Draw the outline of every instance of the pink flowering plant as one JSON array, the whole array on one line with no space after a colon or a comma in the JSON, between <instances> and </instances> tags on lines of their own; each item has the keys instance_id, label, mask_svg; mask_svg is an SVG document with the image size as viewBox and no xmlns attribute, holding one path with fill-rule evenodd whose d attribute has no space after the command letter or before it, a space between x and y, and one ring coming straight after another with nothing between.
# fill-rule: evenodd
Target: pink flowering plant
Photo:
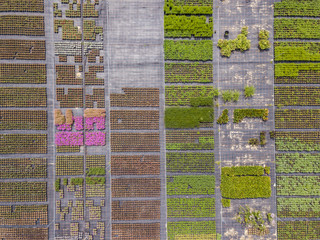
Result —
<instances>
[{"instance_id":1,"label":"pink flowering plant","mask_svg":"<svg viewBox=\"0 0 320 240\"><path fill-rule=\"evenodd\" d=\"M71 131L72 129L72 125L66 124L62 124L60 125L55 125L57 126L57 130L62 131Z\"/></svg>"},{"instance_id":2,"label":"pink flowering plant","mask_svg":"<svg viewBox=\"0 0 320 240\"><path fill-rule=\"evenodd\" d=\"M101 130L105 129L105 117L89 117L85 118L85 129L88 130L94 130L94 124L96 124L96 128L97 130Z\"/></svg>"},{"instance_id":3,"label":"pink flowering plant","mask_svg":"<svg viewBox=\"0 0 320 240\"><path fill-rule=\"evenodd\" d=\"M103 132L86 132L85 139L85 144L88 146L104 146L105 144L105 138L106 140L105 133Z\"/></svg>"},{"instance_id":4,"label":"pink flowering plant","mask_svg":"<svg viewBox=\"0 0 320 240\"><path fill-rule=\"evenodd\" d=\"M78 116L73 118L74 122L75 128L77 131L83 130L83 118L82 116Z\"/></svg>"},{"instance_id":5,"label":"pink flowering plant","mask_svg":"<svg viewBox=\"0 0 320 240\"><path fill-rule=\"evenodd\" d=\"M83 144L83 133L79 132L57 132L55 136L55 144L58 146L82 146Z\"/></svg>"}]
</instances>

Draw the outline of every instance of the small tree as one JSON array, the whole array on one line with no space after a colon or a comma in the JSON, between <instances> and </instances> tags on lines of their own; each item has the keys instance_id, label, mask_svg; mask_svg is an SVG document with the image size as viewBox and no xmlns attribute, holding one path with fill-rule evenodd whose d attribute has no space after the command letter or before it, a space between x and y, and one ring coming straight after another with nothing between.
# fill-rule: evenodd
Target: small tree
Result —
<instances>
[{"instance_id":1,"label":"small tree","mask_svg":"<svg viewBox=\"0 0 320 240\"><path fill-rule=\"evenodd\" d=\"M271 44L269 40L268 41L269 37L269 31L262 29L259 33L259 49L261 50L265 50L270 48L271 46Z\"/></svg>"},{"instance_id":2,"label":"small tree","mask_svg":"<svg viewBox=\"0 0 320 240\"><path fill-rule=\"evenodd\" d=\"M244 89L244 94L246 98L252 97L254 95L255 91L256 90L254 86L246 86Z\"/></svg>"}]
</instances>

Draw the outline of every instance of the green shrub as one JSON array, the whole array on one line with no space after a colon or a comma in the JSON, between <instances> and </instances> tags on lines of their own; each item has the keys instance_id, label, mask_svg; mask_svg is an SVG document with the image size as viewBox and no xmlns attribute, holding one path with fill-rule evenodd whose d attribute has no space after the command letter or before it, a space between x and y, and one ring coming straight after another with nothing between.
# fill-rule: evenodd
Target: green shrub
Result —
<instances>
[{"instance_id":1,"label":"green shrub","mask_svg":"<svg viewBox=\"0 0 320 240\"><path fill-rule=\"evenodd\" d=\"M221 199L222 205L224 208L227 208L231 206L231 201L232 200L223 198Z\"/></svg>"},{"instance_id":2,"label":"green shrub","mask_svg":"<svg viewBox=\"0 0 320 240\"><path fill-rule=\"evenodd\" d=\"M77 185L82 186L84 181L84 179L82 178L71 178L71 185Z\"/></svg>"},{"instance_id":3,"label":"green shrub","mask_svg":"<svg viewBox=\"0 0 320 240\"><path fill-rule=\"evenodd\" d=\"M187 108L171 107L165 109L165 124L166 128L192 128L199 127L201 123L209 123L213 122L214 118L213 113L214 109L212 108Z\"/></svg>"},{"instance_id":4,"label":"green shrub","mask_svg":"<svg viewBox=\"0 0 320 240\"><path fill-rule=\"evenodd\" d=\"M215 191L215 177L212 175L189 175L187 176L175 176L167 177L167 194L170 195L213 195Z\"/></svg>"},{"instance_id":5,"label":"green shrub","mask_svg":"<svg viewBox=\"0 0 320 240\"><path fill-rule=\"evenodd\" d=\"M207 106L213 106L213 98L211 97L199 97L195 98L190 98L190 104L192 107Z\"/></svg>"},{"instance_id":6,"label":"green shrub","mask_svg":"<svg viewBox=\"0 0 320 240\"><path fill-rule=\"evenodd\" d=\"M238 101L240 96L240 92L236 90L224 90L226 91L222 91L222 97L225 103L226 102L232 102L230 101L236 102Z\"/></svg>"},{"instance_id":7,"label":"green shrub","mask_svg":"<svg viewBox=\"0 0 320 240\"><path fill-rule=\"evenodd\" d=\"M181 60L200 61L198 60L204 61L208 61L213 59L213 41L211 40L165 40L164 43L164 48L165 60Z\"/></svg>"},{"instance_id":8,"label":"green shrub","mask_svg":"<svg viewBox=\"0 0 320 240\"><path fill-rule=\"evenodd\" d=\"M252 227L260 232L260 234L264 234L263 233L266 229L266 225L262 215L260 211L255 210L251 210L248 206L244 207L240 206L239 208L239 212L236 215L236 221L245 227Z\"/></svg>"},{"instance_id":9,"label":"green shrub","mask_svg":"<svg viewBox=\"0 0 320 240\"><path fill-rule=\"evenodd\" d=\"M86 184L91 184L89 185L94 184L105 184L105 177L86 177Z\"/></svg>"},{"instance_id":10,"label":"green shrub","mask_svg":"<svg viewBox=\"0 0 320 240\"><path fill-rule=\"evenodd\" d=\"M266 144L266 132L260 132L260 144L261 146L265 146Z\"/></svg>"},{"instance_id":11,"label":"green shrub","mask_svg":"<svg viewBox=\"0 0 320 240\"><path fill-rule=\"evenodd\" d=\"M254 95L255 91L256 90L254 86L246 86L244 89L244 94L246 98L252 97Z\"/></svg>"},{"instance_id":12,"label":"green shrub","mask_svg":"<svg viewBox=\"0 0 320 240\"><path fill-rule=\"evenodd\" d=\"M250 144L248 145L257 146L259 145L259 140L256 138L250 138L248 143Z\"/></svg>"},{"instance_id":13,"label":"green shrub","mask_svg":"<svg viewBox=\"0 0 320 240\"><path fill-rule=\"evenodd\" d=\"M69 179L65 178L63 180L63 185L67 186L68 184L68 180Z\"/></svg>"},{"instance_id":14,"label":"green shrub","mask_svg":"<svg viewBox=\"0 0 320 240\"><path fill-rule=\"evenodd\" d=\"M89 168L89 170L87 172L87 176L94 176L92 175L99 176L104 176L106 173L105 168Z\"/></svg>"},{"instance_id":15,"label":"green shrub","mask_svg":"<svg viewBox=\"0 0 320 240\"><path fill-rule=\"evenodd\" d=\"M271 168L267 166L264 168L265 174L270 175L270 170Z\"/></svg>"},{"instance_id":16,"label":"green shrub","mask_svg":"<svg viewBox=\"0 0 320 240\"><path fill-rule=\"evenodd\" d=\"M59 178L55 180L55 191L58 192L59 192L61 186L61 182L60 178Z\"/></svg>"},{"instance_id":17,"label":"green shrub","mask_svg":"<svg viewBox=\"0 0 320 240\"><path fill-rule=\"evenodd\" d=\"M220 124L227 124L229 122L228 109L224 109L222 113L217 120L217 123Z\"/></svg>"},{"instance_id":18,"label":"green shrub","mask_svg":"<svg viewBox=\"0 0 320 240\"><path fill-rule=\"evenodd\" d=\"M235 123L239 123L245 118L260 118L264 121L267 121L268 119L269 110L267 109L235 109L234 112L234 117L233 122Z\"/></svg>"},{"instance_id":19,"label":"green shrub","mask_svg":"<svg viewBox=\"0 0 320 240\"><path fill-rule=\"evenodd\" d=\"M270 48L271 46L271 44L269 40L268 41L269 37L269 31L262 29L261 31L260 29L259 36L259 49L261 50L265 50Z\"/></svg>"}]
</instances>

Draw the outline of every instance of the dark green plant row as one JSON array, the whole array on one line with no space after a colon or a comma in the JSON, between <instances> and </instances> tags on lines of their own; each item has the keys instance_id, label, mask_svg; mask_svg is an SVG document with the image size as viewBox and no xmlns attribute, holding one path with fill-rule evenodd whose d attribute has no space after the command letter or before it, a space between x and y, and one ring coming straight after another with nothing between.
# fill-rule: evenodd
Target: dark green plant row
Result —
<instances>
[{"instance_id":1,"label":"dark green plant row","mask_svg":"<svg viewBox=\"0 0 320 240\"><path fill-rule=\"evenodd\" d=\"M71 185L77 185L82 186L84 182L84 179L82 178L71 178Z\"/></svg>"},{"instance_id":2,"label":"dark green plant row","mask_svg":"<svg viewBox=\"0 0 320 240\"><path fill-rule=\"evenodd\" d=\"M223 111L217 120L217 123L220 124L227 124L229 122L228 109L224 109Z\"/></svg>"},{"instance_id":3,"label":"dark green plant row","mask_svg":"<svg viewBox=\"0 0 320 240\"><path fill-rule=\"evenodd\" d=\"M164 31L165 37L187 37L189 38L193 36L196 37L212 37L213 33L213 18L211 17L210 16L208 24L206 16L191 16L179 15L181 16L173 15L165 15L164 18Z\"/></svg>"},{"instance_id":4,"label":"dark green plant row","mask_svg":"<svg viewBox=\"0 0 320 240\"><path fill-rule=\"evenodd\" d=\"M274 21L274 38L277 39L319 39L320 37L320 20L316 19L307 19L285 18L275 18Z\"/></svg>"},{"instance_id":5,"label":"dark green plant row","mask_svg":"<svg viewBox=\"0 0 320 240\"><path fill-rule=\"evenodd\" d=\"M282 0L282 2L276 2L274 5L274 16L303 16L308 17L306 16L313 17L320 17L320 1L318 0L299 1L295 0Z\"/></svg>"},{"instance_id":6,"label":"dark green plant row","mask_svg":"<svg viewBox=\"0 0 320 240\"><path fill-rule=\"evenodd\" d=\"M268 119L269 110L267 109L235 109L234 112L234 117L233 122L235 123L239 123L245 118L260 118L264 121L267 121Z\"/></svg>"},{"instance_id":7,"label":"dark green plant row","mask_svg":"<svg viewBox=\"0 0 320 240\"><path fill-rule=\"evenodd\" d=\"M320 238L320 221L278 221L277 224L277 230L278 240L298 240L296 239L305 240L315 240Z\"/></svg>"},{"instance_id":8,"label":"dark green plant row","mask_svg":"<svg viewBox=\"0 0 320 240\"><path fill-rule=\"evenodd\" d=\"M280 196L316 196L320 195L320 189L319 185L320 181L320 176L277 176L277 195Z\"/></svg>"},{"instance_id":9,"label":"dark green plant row","mask_svg":"<svg viewBox=\"0 0 320 240\"><path fill-rule=\"evenodd\" d=\"M292 129L313 129L320 128L320 121L319 123L320 115L320 109L309 109L305 110L295 109L277 109L275 113L275 128Z\"/></svg>"},{"instance_id":10,"label":"dark green plant row","mask_svg":"<svg viewBox=\"0 0 320 240\"><path fill-rule=\"evenodd\" d=\"M318 198L277 198L277 216L282 218L297 217L320 217L320 199Z\"/></svg>"},{"instance_id":11,"label":"dark green plant row","mask_svg":"<svg viewBox=\"0 0 320 240\"><path fill-rule=\"evenodd\" d=\"M189 85L185 86L176 86L172 85L170 86L166 86L165 89L166 102L166 106L184 106L189 105L197 107L197 106L202 105L209 106L213 106L213 98L218 97L219 93L217 89L216 89L211 86L193 86ZM207 98L209 100L211 100L206 102Z\"/></svg>"},{"instance_id":12,"label":"dark green plant row","mask_svg":"<svg viewBox=\"0 0 320 240\"><path fill-rule=\"evenodd\" d=\"M275 42L274 45L274 55L275 61L320 61L320 43L318 42Z\"/></svg>"},{"instance_id":13,"label":"dark green plant row","mask_svg":"<svg viewBox=\"0 0 320 240\"><path fill-rule=\"evenodd\" d=\"M175 107L165 108L165 127L168 128L173 128L177 129L186 128L196 128L201 126L201 124L209 124L213 125L214 115L214 109L209 107L197 108L198 107L188 108Z\"/></svg>"},{"instance_id":14,"label":"dark green plant row","mask_svg":"<svg viewBox=\"0 0 320 240\"><path fill-rule=\"evenodd\" d=\"M274 88L275 96L275 105L279 107L284 106L320 106L320 88L318 87L301 87L291 86L289 87L276 87Z\"/></svg>"},{"instance_id":15,"label":"dark green plant row","mask_svg":"<svg viewBox=\"0 0 320 240\"><path fill-rule=\"evenodd\" d=\"M214 166L214 153L196 153L190 152L192 153L171 152L167 152L166 155L166 162L167 160L166 168L167 172L176 172L180 173L189 172L214 172L215 167Z\"/></svg>"},{"instance_id":16,"label":"dark green plant row","mask_svg":"<svg viewBox=\"0 0 320 240\"><path fill-rule=\"evenodd\" d=\"M216 240L216 225L215 221L179 221L177 222L169 222L167 223L168 231L168 239L171 240L177 240L179 236L180 238L181 239L205 239Z\"/></svg>"},{"instance_id":17,"label":"dark green plant row","mask_svg":"<svg viewBox=\"0 0 320 240\"><path fill-rule=\"evenodd\" d=\"M104 176L106 173L105 168L97 167L93 167L95 168L89 168L86 173L88 177L89 176Z\"/></svg>"},{"instance_id":18,"label":"dark green plant row","mask_svg":"<svg viewBox=\"0 0 320 240\"><path fill-rule=\"evenodd\" d=\"M105 177L86 177L86 184L92 185L99 184L105 184L105 179L106 181Z\"/></svg>"},{"instance_id":19,"label":"dark green plant row","mask_svg":"<svg viewBox=\"0 0 320 240\"><path fill-rule=\"evenodd\" d=\"M227 198L233 199L256 198L267 198L271 197L271 180L269 176L261 176L264 171L264 167L254 166L242 166L240 167L223 167L221 174L221 184L220 188L222 197ZM256 175L254 176L247 176L249 175Z\"/></svg>"},{"instance_id":20,"label":"dark green plant row","mask_svg":"<svg viewBox=\"0 0 320 240\"><path fill-rule=\"evenodd\" d=\"M284 154L276 154L276 172L279 173L320 173L320 154L311 154L291 153L288 153Z\"/></svg>"},{"instance_id":21,"label":"dark green plant row","mask_svg":"<svg viewBox=\"0 0 320 240\"><path fill-rule=\"evenodd\" d=\"M168 198L167 201L167 217L169 218L194 217L215 217L215 199L213 198Z\"/></svg>"},{"instance_id":22,"label":"dark green plant row","mask_svg":"<svg viewBox=\"0 0 320 240\"><path fill-rule=\"evenodd\" d=\"M164 43L164 48L165 60L180 60L201 61L208 61L213 59L213 41L211 40L165 40Z\"/></svg>"},{"instance_id":23,"label":"dark green plant row","mask_svg":"<svg viewBox=\"0 0 320 240\"><path fill-rule=\"evenodd\" d=\"M165 14L179 14L206 15L212 15L213 11L212 6L213 5L212 0L165 0L164 11Z\"/></svg>"},{"instance_id":24,"label":"dark green plant row","mask_svg":"<svg viewBox=\"0 0 320 240\"><path fill-rule=\"evenodd\" d=\"M190 83L194 82L203 83L208 83L213 81L213 67L212 63L205 63L198 62L194 63L165 63L165 82L168 83Z\"/></svg>"},{"instance_id":25,"label":"dark green plant row","mask_svg":"<svg viewBox=\"0 0 320 240\"><path fill-rule=\"evenodd\" d=\"M215 177L212 175L189 175L187 176L173 176L167 177L167 194L170 195L213 195L215 191Z\"/></svg>"},{"instance_id":26,"label":"dark green plant row","mask_svg":"<svg viewBox=\"0 0 320 240\"><path fill-rule=\"evenodd\" d=\"M166 149L169 150L210 150L214 149L214 131L210 130L206 131L188 130L170 130L166 131Z\"/></svg>"},{"instance_id":27,"label":"dark green plant row","mask_svg":"<svg viewBox=\"0 0 320 240\"><path fill-rule=\"evenodd\" d=\"M276 64L275 65L275 83L280 84L294 84L311 83L320 83L320 64L318 63L278 63Z\"/></svg>"},{"instance_id":28,"label":"dark green plant row","mask_svg":"<svg viewBox=\"0 0 320 240\"><path fill-rule=\"evenodd\" d=\"M59 192L59 191L61 187L61 179L60 178L56 178L55 181L55 191L58 192Z\"/></svg>"}]
</instances>

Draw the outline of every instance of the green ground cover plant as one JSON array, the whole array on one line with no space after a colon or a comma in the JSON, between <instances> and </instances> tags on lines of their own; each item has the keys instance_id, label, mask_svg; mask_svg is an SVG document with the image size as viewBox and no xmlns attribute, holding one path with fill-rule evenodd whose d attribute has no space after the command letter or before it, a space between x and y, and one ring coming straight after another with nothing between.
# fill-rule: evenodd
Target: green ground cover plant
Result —
<instances>
[{"instance_id":1,"label":"green ground cover plant","mask_svg":"<svg viewBox=\"0 0 320 240\"><path fill-rule=\"evenodd\" d=\"M245 86L244 91L244 96L247 98L253 97L253 94L254 96L256 90L254 86Z\"/></svg>"},{"instance_id":2,"label":"green ground cover plant","mask_svg":"<svg viewBox=\"0 0 320 240\"><path fill-rule=\"evenodd\" d=\"M191 83L195 82L202 83L208 83L213 81L213 67L212 63L203 63L199 62L191 63L186 63L180 62L182 63L165 63L165 82L168 83ZM0 77L0 82L1 80L1 75Z\"/></svg>"},{"instance_id":3,"label":"green ground cover plant","mask_svg":"<svg viewBox=\"0 0 320 240\"><path fill-rule=\"evenodd\" d=\"M271 44L269 40L269 31L262 29L261 31L260 29L259 36L259 43L258 43L260 51L261 50L265 50L270 48L271 46Z\"/></svg>"},{"instance_id":4,"label":"green ground cover plant","mask_svg":"<svg viewBox=\"0 0 320 240\"><path fill-rule=\"evenodd\" d=\"M215 217L215 199L213 198L168 198L167 201L167 214L168 218L194 217Z\"/></svg>"},{"instance_id":5,"label":"green ground cover plant","mask_svg":"<svg viewBox=\"0 0 320 240\"><path fill-rule=\"evenodd\" d=\"M187 37L189 38L193 36L196 37L212 37L213 33L213 18L211 17L210 16L208 24L206 16L195 16L175 15L165 15L164 18L164 31L165 37Z\"/></svg>"},{"instance_id":6,"label":"green ground cover plant","mask_svg":"<svg viewBox=\"0 0 320 240\"><path fill-rule=\"evenodd\" d=\"M214 184L215 182L215 177L212 175L190 175L186 176L173 176L167 177L167 194L170 195L213 195L215 191L214 192L215 188Z\"/></svg>"},{"instance_id":7,"label":"green ground cover plant","mask_svg":"<svg viewBox=\"0 0 320 240\"><path fill-rule=\"evenodd\" d=\"M316 61L320 61L320 43L318 42L275 42L274 45L274 51L275 61L311 61L309 62Z\"/></svg>"},{"instance_id":8,"label":"green ground cover plant","mask_svg":"<svg viewBox=\"0 0 320 240\"><path fill-rule=\"evenodd\" d=\"M240 96L240 92L236 90L224 90L225 91L222 91L221 95L223 100L225 101L223 102L236 102L238 101Z\"/></svg>"},{"instance_id":9,"label":"green ground cover plant","mask_svg":"<svg viewBox=\"0 0 320 240\"><path fill-rule=\"evenodd\" d=\"M267 109L234 109L234 117L233 122L235 123L239 123L245 118L260 118L264 121L266 121L268 120L269 110Z\"/></svg>"},{"instance_id":10,"label":"green ground cover plant","mask_svg":"<svg viewBox=\"0 0 320 240\"><path fill-rule=\"evenodd\" d=\"M168 128L193 128L200 127L201 123L212 123L214 119L214 109L205 107L201 108L185 108L175 107L165 108L165 127Z\"/></svg>"},{"instance_id":11,"label":"green ground cover plant","mask_svg":"<svg viewBox=\"0 0 320 240\"><path fill-rule=\"evenodd\" d=\"M208 61L213 59L213 41L211 40L164 40L164 48L165 60L177 60L204 61Z\"/></svg>"},{"instance_id":12,"label":"green ground cover plant","mask_svg":"<svg viewBox=\"0 0 320 240\"><path fill-rule=\"evenodd\" d=\"M320 132L316 131L309 131L307 132L275 132L276 139L275 137L276 149L278 151L319 151L320 149Z\"/></svg>"},{"instance_id":13,"label":"green ground cover plant","mask_svg":"<svg viewBox=\"0 0 320 240\"><path fill-rule=\"evenodd\" d=\"M260 166L242 166L238 167L223 167L221 170L221 191L222 197L227 198L233 199L254 198L269 198L271 195L271 180L269 176L261 176L264 172L264 168Z\"/></svg>"},{"instance_id":14,"label":"green ground cover plant","mask_svg":"<svg viewBox=\"0 0 320 240\"><path fill-rule=\"evenodd\" d=\"M84 182L84 179L82 178L71 178L71 185L77 185L82 186Z\"/></svg>"},{"instance_id":15,"label":"green ground cover plant","mask_svg":"<svg viewBox=\"0 0 320 240\"><path fill-rule=\"evenodd\" d=\"M266 144L266 132L260 132L260 144L261 146L265 146Z\"/></svg>"},{"instance_id":16,"label":"green ground cover plant","mask_svg":"<svg viewBox=\"0 0 320 240\"><path fill-rule=\"evenodd\" d=\"M243 52L250 49L251 43L251 41L247 39L248 31L248 26L247 28L246 26L242 28L241 32L242 33L238 35L236 39L229 40L225 39L219 39L218 42L217 46L220 48L220 52L222 56L230 57L232 52L236 50L241 50L239 51Z\"/></svg>"},{"instance_id":17,"label":"green ground cover plant","mask_svg":"<svg viewBox=\"0 0 320 240\"><path fill-rule=\"evenodd\" d=\"M294 83L298 84L305 83L320 83L320 63L276 63L275 66L275 83L280 84L290 83L294 84Z\"/></svg>"},{"instance_id":18,"label":"green ground cover plant","mask_svg":"<svg viewBox=\"0 0 320 240\"><path fill-rule=\"evenodd\" d=\"M308 19L286 18L275 18L274 21L274 38L277 39L319 39L320 37L320 20L314 19Z\"/></svg>"},{"instance_id":19,"label":"green ground cover plant","mask_svg":"<svg viewBox=\"0 0 320 240\"><path fill-rule=\"evenodd\" d=\"M55 190L57 193L60 189L61 185L61 179L59 178L58 177L55 181Z\"/></svg>"},{"instance_id":20,"label":"green ground cover plant","mask_svg":"<svg viewBox=\"0 0 320 240\"><path fill-rule=\"evenodd\" d=\"M217 120L217 123L220 124L227 124L229 122L228 109L224 109L221 114Z\"/></svg>"},{"instance_id":21,"label":"green ground cover plant","mask_svg":"<svg viewBox=\"0 0 320 240\"><path fill-rule=\"evenodd\" d=\"M164 11L165 14L183 14L188 15L186 14L199 15L212 15L213 12L212 7L212 0L199 0L195 1L171 0L165 0Z\"/></svg>"},{"instance_id":22,"label":"green ground cover plant","mask_svg":"<svg viewBox=\"0 0 320 240\"><path fill-rule=\"evenodd\" d=\"M184 152L186 153L178 152L167 152L166 155L166 159L167 163L166 166L166 170L169 172L182 172L180 173L187 172L214 172L215 167L214 166L214 153L202 153Z\"/></svg>"},{"instance_id":23,"label":"green ground cover plant","mask_svg":"<svg viewBox=\"0 0 320 240\"><path fill-rule=\"evenodd\" d=\"M295 0L283 0L280 2L275 2L274 7L274 16L291 16L316 17L320 17L320 1L318 0L299 1Z\"/></svg>"},{"instance_id":24,"label":"green ground cover plant","mask_svg":"<svg viewBox=\"0 0 320 240\"><path fill-rule=\"evenodd\" d=\"M179 221L177 222L169 222L167 223L168 229L168 239L170 240L185 239L205 239L216 240L216 225L215 221Z\"/></svg>"},{"instance_id":25,"label":"green ground cover plant","mask_svg":"<svg viewBox=\"0 0 320 240\"><path fill-rule=\"evenodd\" d=\"M286 153L284 154L276 154L276 172L279 173L320 173L320 154L295 153Z\"/></svg>"},{"instance_id":26,"label":"green ground cover plant","mask_svg":"<svg viewBox=\"0 0 320 240\"><path fill-rule=\"evenodd\" d=\"M227 208L231 206L231 201L232 200L223 198L221 199L222 205L224 208Z\"/></svg>"},{"instance_id":27,"label":"green ground cover plant","mask_svg":"<svg viewBox=\"0 0 320 240\"><path fill-rule=\"evenodd\" d=\"M277 216L280 217L284 218L295 217L293 218L299 217L303 218L304 217L320 217L320 199L318 198L277 198Z\"/></svg>"},{"instance_id":28,"label":"green ground cover plant","mask_svg":"<svg viewBox=\"0 0 320 240\"><path fill-rule=\"evenodd\" d=\"M288 196L316 196L320 195L320 188L314 186L319 186L320 178L320 176L277 176L277 195Z\"/></svg>"},{"instance_id":29,"label":"green ground cover plant","mask_svg":"<svg viewBox=\"0 0 320 240\"><path fill-rule=\"evenodd\" d=\"M213 102L214 98L218 97L219 93L218 89L214 88L211 86L194 86L188 85L180 86L173 85L169 86L166 86L165 88L166 106L191 106L195 107L202 106L213 106Z\"/></svg>"},{"instance_id":30,"label":"green ground cover plant","mask_svg":"<svg viewBox=\"0 0 320 240\"><path fill-rule=\"evenodd\" d=\"M105 184L105 177L86 177L86 184L92 185L99 184Z\"/></svg>"},{"instance_id":31,"label":"green ground cover plant","mask_svg":"<svg viewBox=\"0 0 320 240\"><path fill-rule=\"evenodd\" d=\"M319 239L320 235L320 221L278 221L277 230L278 236L278 240L295 240L299 239L304 240Z\"/></svg>"},{"instance_id":32,"label":"green ground cover plant","mask_svg":"<svg viewBox=\"0 0 320 240\"><path fill-rule=\"evenodd\" d=\"M99 176L104 176L106 173L105 168L101 168L100 167L96 168L89 168L86 173L87 173L87 176L94 176L92 175Z\"/></svg>"}]
</instances>

